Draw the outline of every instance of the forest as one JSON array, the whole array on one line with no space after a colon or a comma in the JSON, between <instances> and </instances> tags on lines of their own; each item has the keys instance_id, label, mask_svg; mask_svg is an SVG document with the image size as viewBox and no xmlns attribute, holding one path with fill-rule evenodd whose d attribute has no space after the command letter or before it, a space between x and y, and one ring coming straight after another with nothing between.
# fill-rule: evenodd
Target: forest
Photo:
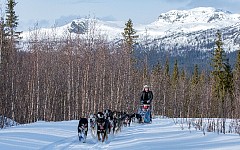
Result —
<instances>
[{"instance_id":1,"label":"forest","mask_svg":"<svg viewBox=\"0 0 240 150\"><path fill-rule=\"evenodd\" d=\"M107 108L132 113L137 111L140 99L140 95L143 85L147 84L150 85L154 95L153 104L153 114L176 118L229 118L236 119L240 118L240 52L238 51L236 60L230 60L226 57L220 30L216 35L216 40L211 57L211 70L203 69L200 71L198 65L192 66L193 70L189 71L182 67L179 68L178 60L172 60L167 59L162 63L156 63L149 67L147 57L136 57L135 41L138 37L130 18L126 23L123 32L123 40L117 44L107 41L103 36L94 34L95 28L88 29L84 38L79 35L73 35L69 33L62 37L52 37L55 33L54 29L51 35L40 35L38 26L31 33L30 40L22 42L21 37L21 32L17 32L18 21L18 17L15 13L14 8L16 4L13 0L9 0L7 5L6 16L1 18L0 27L0 115L10 118L21 124L34 122L39 120L52 121L73 120ZM4 125L4 120L2 116L0 127ZM236 65L230 65L229 61L234 61ZM171 68L169 62L175 61Z\"/></svg>"}]
</instances>

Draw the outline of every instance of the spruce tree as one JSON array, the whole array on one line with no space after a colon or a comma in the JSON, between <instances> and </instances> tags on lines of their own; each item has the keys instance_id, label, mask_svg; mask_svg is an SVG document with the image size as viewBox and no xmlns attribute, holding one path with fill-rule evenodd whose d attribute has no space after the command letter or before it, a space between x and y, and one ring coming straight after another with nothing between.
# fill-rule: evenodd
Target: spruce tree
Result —
<instances>
[{"instance_id":1,"label":"spruce tree","mask_svg":"<svg viewBox=\"0 0 240 150\"><path fill-rule=\"evenodd\" d=\"M240 102L240 51L239 49L238 54L236 60L236 62L234 70L234 81L235 95L237 103ZM240 116L239 117L240 113L238 112L236 112L237 116L234 117L239 118ZM236 110L240 111L238 110L240 109L239 105L236 105Z\"/></svg>"},{"instance_id":2,"label":"spruce tree","mask_svg":"<svg viewBox=\"0 0 240 150\"><path fill-rule=\"evenodd\" d=\"M240 51L239 49L238 54L236 60L236 62L234 72L234 79L238 85L240 85Z\"/></svg>"},{"instance_id":3,"label":"spruce tree","mask_svg":"<svg viewBox=\"0 0 240 150\"><path fill-rule=\"evenodd\" d=\"M126 64L127 70L126 74L128 83L127 84L127 91L133 91L133 83L134 79L132 78L134 69L136 65L135 66L136 60L134 55L133 54L134 50L134 46L133 48L136 38L137 38L135 29L133 28L133 24L131 19L129 19L127 23L125 25L124 32L122 34L124 38L124 44L123 42L125 49L125 54L127 65ZM131 94L129 92L127 96L129 99L131 96ZM147 78L142 81L146 83L143 84L148 84L148 81L144 81L144 80L148 79ZM146 74L148 74L147 71Z\"/></svg>"},{"instance_id":4,"label":"spruce tree","mask_svg":"<svg viewBox=\"0 0 240 150\"><path fill-rule=\"evenodd\" d=\"M198 65L195 65L193 74L191 80L191 107L193 113L193 117L200 117L200 103L201 105L200 96L199 85L200 81L199 70Z\"/></svg>"},{"instance_id":5,"label":"spruce tree","mask_svg":"<svg viewBox=\"0 0 240 150\"><path fill-rule=\"evenodd\" d=\"M173 70L172 79L172 83L174 87L177 86L178 81L179 77L178 63L176 59L175 62Z\"/></svg>"},{"instance_id":6,"label":"spruce tree","mask_svg":"<svg viewBox=\"0 0 240 150\"><path fill-rule=\"evenodd\" d=\"M213 103L212 108L214 117L219 117L224 118L225 116L225 107L224 109L225 104L225 100L226 90L228 89L228 85L226 85L230 83L225 81L227 80L231 80L232 79L227 79L230 70L228 70L230 65L229 65L227 61L225 52L222 47L223 47L223 43L221 35L221 34L218 30L217 34L216 47L213 54L212 63L213 69L212 73L213 79L213 84L212 89L213 87Z\"/></svg>"},{"instance_id":7,"label":"spruce tree","mask_svg":"<svg viewBox=\"0 0 240 150\"><path fill-rule=\"evenodd\" d=\"M136 35L136 31L133 27L133 24L131 19L129 19L125 25L124 32L122 34L124 38L124 40L128 46L129 48L129 53L132 53L133 51L133 44L137 41L135 40L139 37Z\"/></svg>"},{"instance_id":8,"label":"spruce tree","mask_svg":"<svg viewBox=\"0 0 240 150\"><path fill-rule=\"evenodd\" d=\"M170 76L169 69L170 71L169 63L169 59L167 58L165 63L164 72L165 77L170 78Z\"/></svg>"},{"instance_id":9,"label":"spruce tree","mask_svg":"<svg viewBox=\"0 0 240 150\"><path fill-rule=\"evenodd\" d=\"M15 40L19 39L20 32L17 32L16 30L19 23L18 22L18 16L16 14L14 9L17 4L15 1L16 0L7 0L6 15L6 34L12 38L10 39L14 38Z\"/></svg>"},{"instance_id":10,"label":"spruce tree","mask_svg":"<svg viewBox=\"0 0 240 150\"><path fill-rule=\"evenodd\" d=\"M174 66L171 80L173 93L173 100L174 100L172 105L173 111L173 117L178 117L178 101L177 103L178 99L178 90L179 74L178 63L176 59L175 62Z\"/></svg>"},{"instance_id":11,"label":"spruce tree","mask_svg":"<svg viewBox=\"0 0 240 150\"><path fill-rule=\"evenodd\" d=\"M232 119L233 115L233 111L235 110L234 101L234 84L233 80L234 80L232 69L229 63L229 59L228 58L225 64L225 75L223 83L224 84L224 88L227 98L226 96L227 100L231 101L230 102L230 109L227 111L231 112L231 116L230 116Z\"/></svg>"},{"instance_id":12,"label":"spruce tree","mask_svg":"<svg viewBox=\"0 0 240 150\"><path fill-rule=\"evenodd\" d=\"M198 65L195 65L193 74L192 79L192 83L195 87L199 82L199 70Z\"/></svg>"},{"instance_id":13,"label":"spruce tree","mask_svg":"<svg viewBox=\"0 0 240 150\"><path fill-rule=\"evenodd\" d=\"M170 71L169 63L169 59L167 58L165 63L163 77L163 89L162 87L163 93L163 115L167 116L171 116L172 113L170 105L170 84L171 86L170 80L170 76L169 69Z\"/></svg>"},{"instance_id":14,"label":"spruce tree","mask_svg":"<svg viewBox=\"0 0 240 150\"><path fill-rule=\"evenodd\" d=\"M181 73L181 80L185 80L186 78L186 73L184 69L183 69Z\"/></svg>"}]
</instances>

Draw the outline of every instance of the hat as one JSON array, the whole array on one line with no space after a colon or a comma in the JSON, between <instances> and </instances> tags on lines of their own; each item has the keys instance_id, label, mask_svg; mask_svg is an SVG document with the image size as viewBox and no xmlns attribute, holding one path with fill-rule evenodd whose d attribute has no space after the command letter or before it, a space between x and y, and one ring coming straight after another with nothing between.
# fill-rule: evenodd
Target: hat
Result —
<instances>
[{"instance_id":1,"label":"hat","mask_svg":"<svg viewBox=\"0 0 240 150\"><path fill-rule=\"evenodd\" d=\"M144 85L143 89L144 88L149 88L149 86L148 85Z\"/></svg>"}]
</instances>

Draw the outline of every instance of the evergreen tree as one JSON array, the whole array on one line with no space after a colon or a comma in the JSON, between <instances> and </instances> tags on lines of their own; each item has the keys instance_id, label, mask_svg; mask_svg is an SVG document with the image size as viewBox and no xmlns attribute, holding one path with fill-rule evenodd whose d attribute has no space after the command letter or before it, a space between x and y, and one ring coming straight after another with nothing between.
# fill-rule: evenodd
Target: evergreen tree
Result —
<instances>
[{"instance_id":1,"label":"evergreen tree","mask_svg":"<svg viewBox=\"0 0 240 150\"><path fill-rule=\"evenodd\" d=\"M229 63L229 62L228 58L225 65L225 75L223 83L224 84L224 88L227 98L226 96L227 100L231 101L230 102L230 107L227 108L231 108L227 111L232 112L230 117L233 118L233 111L235 110L234 101L234 89L233 74L231 67Z\"/></svg>"},{"instance_id":2,"label":"evergreen tree","mask_svg":"<svg viewBox=\"0 0 240 150\"><path fill-rule=\"evenodd\" d=\"M15 12L14 7L18 4L14 1L16 0L7 0L6 16L6 34L12 38L19 39L20 32L17 32L16 29L19 23L18 22L18 17Z\"/></svg>"},{"instance_id":3,"label":"evergreen tree","mask_svg":"<svg viewBox=\"0 0 240 150\"><path fill-rule=\"evenodd\" d=\"M240 116L239 117L240 113L240 110L239 112L240 108L239 105L238 105L240 101L240 51L239 49L238 54L236 60L236 62L234 70L234 85L235 91L236 105L235 104L236 108L236 110L239 111L235 113L238 115L234 117L239 118Z\"/></svg>"},{"instance_id":4,"label":"evergreen tree","mask_svg":"<svg viewBox=\"0 0 240 150\"><path fill-rule=\"evenodd\" d=\"M187 114L186 103L188 100L189 99L188 94L188 81L186 73L187 72L183 69L182 68L180 79L180 89L181 95L179 96L180 98L180 104L177 105L180 105L180 115L178 116L182 117L186 117Z\"/></svg>"},{"instance_id":5,"label":"evergreen tree","mask_svg":"<svg viewBox=\"0 0 240 150\"><path fill-rule=\"evenodd\" d=\"M170 77L169 69L170 71L169 63L169 59L167 58L165 63L164 72L165 77L171 78Z\"/></svg>"},{"instance_id":6,"label":"evergreen tree","mask_svg":"<svg viewBox=\"0 0 240 150\"><path fill-rule=\"evenodd\" d=\"M183 69L181 73L181 80L185 80L186 78L186 73L184 69Z\"/></svg>"},{"instance_id":7,"label":"evergreen tree","mask_svg":"<svg viewBox=\"0 0 240 150\"><path fill-rule=\"evenodd\" d=\"M226 91L229 90L229 85L232 79L230 79L232 75L231 76L231 71L230 66L227 59L226 58L225 52L222 47L223 45L221 34L220 32L217 32L216 48L215 49L213 55L212 63L213 69L212 73L213 77L213 103L212 108L214 116L215 117L219 117L224 118L225 116L225 106L226 100L225 102Z\"/></svg>"},{"instance_id":8,"label":"evergreen tree","mask_svg":"<svg viewBox=\"0 0 240 150\"><path fill-rule=\"evenodd\" d=\"M138 37L136 34L136 32L134 28L133 29L133 24L131 19L129 19L125 25L124 32L122 34L124 38L124 40L129 47L129 53L132 53L133 51L133 47L132 47Z\"/></svg>"},{"instance_id":9,"label":"evergreen tree","mask_svg":"<svg viewBox=\"0 0 240 150\"><path fill-rule=\"evenodd\" d=\"M226 56L225 52L222 47L223 45L221 34L218 30L217 35L217 39L215 43L216 43L216 47L213 54L212 63L213 69L212 74L213 72L214 77L218 77L216 76L219 75L219 73L223 71L224 63L226 60Z\"/></svg>"},{"instance_id":10,"label":"evergreen tree","mask_svg":"<svg viewBox=\"0 0 240 150\"><path fill-rule=\"evenodd\" d=\"M199 82L199 70L198 65L195 65L193 74L192 79L192 83L194 86L198 84Z\"/></svg>"},{"instance_id":11,"label":"evergreen tree","mask_svg":"<svg viewBox=\"0 0 240 150\"><path fill-rule=\"evenodd\" d=\"M127 23L125 25L124 32L122 34L124 37L124 45L125 49L124 50L125 54L124 57L128 58L126 59L127 65L126 64L127 69L126 76L127 77L126 80L128 81L127 86L127 91L134 91L133 90L133 81L134 79L132 78L134 69L136 65L134 64L138 61L134 58L136 57L133 55L134 50L133 46L135 42L136 37L137 38L135 29L133 28L133 24L131 19L129 19ZM133 97L129 92L127 96L128 98L126 99L130 99L130 97ZM144 81L148 79L146 77L144 80L143 78L143 82L148 83L148 81ZM148 74L148 72L144 72L147 74ZM130 92L132 93L134 92Z\"/></svg>"},{"instance_id":12,"label":"evergreen tree","mask_svg":"<svg viewBox=\"0 0 240 150\"><path fill-rule=\"evenodd\" d=\"M173 117L179 117L178 97L178 88L179 78L179 74L178 63L176 59L175 62L172 75L171 82L173 93L173 99L172 97L173 101L172 105L173 113Z\"/></svg>"},{"instance_id":13,"label":"evergreen tree","mask_svg":"<svg viewBox=\"0 0 240 150\"><path fill-rule=\"evenodd\" d=\"M158 99L155 99L152 104L154 111L154 113L161 114L165 113L164 112L164 102L162 98L163 96L162 97L163 90L164 88L162 87L163 83L161 82L163 82L162 75L162 67L160 63L157 63L152 69L151 77L150 82L151 80L151 84L154 88L154 97L158 97ZM161 111L162 109L162 113Z\"/></svg>"},{"instance_id":14,"label":"evergreen tree","mask_svg":"<svg viewBox=\"0 0 240 150\"><path fill-rule=\"evenodd\" d=\"M177 86L178 81L179 77L178 63L176 59L175 61L174 68L173 67L172 81L174 87Z\"/></svg>"},{"instance_id":15,"label":"evergreen tree","mask_svg":"<svg viewBox=\"0 0 240 150\"><path fill-rule=\"evenodd\" d=\"M200 99L199 82L200 84L199 70L198 65L195 65L193 74L191 80L191 101L189 101L193 104L190 104L193 117L200 117L200 105L201 101Z\"/></svg>"},{"instance_id":16,"label":"evergreen tree","mask_svg":"<svg viewBox=\"0 0 240 150\"><path fill-rule=\"evenodd\" d=\"M152 71L154 75L158 75L159 76L161 72L162 68L161 69L161 64L159 62L155 65L154 66L152 70Z\"/></svg>"},{"instance_id":17,"label":"evergreen tree","mask_svg":"<svg viewBox=\"0 0 240 150\"><path fill-rule=\"evenodd\" d=\"M239 49L238 54L236 60L236 62L234 72L235 77L234 78L236 82L240 85L240 51Z\"/></svg>"},{"instance_id":18,"label":"evergreen tree","mask_svg":"<svg viewBox=\"0 0 240 150\"><path fill-rule=\"evenodd\" d=\"M170 99L170 84L171 86L170 80L170 76L169 69L170 71L169 63L169 59L167 58L165 63L163 75L163 89L162 87L163 95L163 111L162 115L169 116L173 115L172 114L170 103L171 103L169 99Z\"/></svg>"}]
</instances>

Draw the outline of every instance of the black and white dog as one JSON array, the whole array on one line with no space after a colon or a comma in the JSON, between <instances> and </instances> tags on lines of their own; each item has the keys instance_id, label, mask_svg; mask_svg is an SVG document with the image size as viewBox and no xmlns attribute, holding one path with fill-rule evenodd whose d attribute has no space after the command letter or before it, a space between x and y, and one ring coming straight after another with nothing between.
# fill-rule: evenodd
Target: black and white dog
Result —
<instances>
[{"instance_id":1,"label":"black and white dog","mask_svg":"<svg viewBox=\"0 0 240 150\"><path fill-rule=\"evenodd\" d=\"M134 122L141 123L143 122L142 116L139 114L135 113L131 115L132 121L132 122L136 123Z\"/></svg>"},{"instance_id":2,"label":"black and white dog","mask_svg":"<svg viewBox=\"0 0 240 150\"><path fill-rule=\"evenodd\" d=\"M86 141L88 129L88 119L86 118L80 118L78 126L78 133L79 141L83 141L84 144Z\"/></svg>"},{"instance_id":3,"label":"black and white dog","mask_svg":"<svg viewBox=\"0 0 240 150\"><path fill-rule=\"evenodd\" d=\"M97 121L96 119L97 125L97 133L98 141L102 141L103 142L108 139L107 130L107 123L108 123L104 116L105 115L101 112L98 112L97 115Z\"/></svg>"},{"instance_id":4,"label":"black and white dog","mask_svg":"<svg viewBox=\"0 0 240 150\"><path fill-rule=\"evenodd\" d=\"M111 132L111 130L113 126L113 112L109 109L105 109L103 113L104 113L104 117L106 121L106 124L107 134L110 134Z\"/></svg>"},{"instance_id":5,"label":"black and white dog","mask_svg":"<svg viewBox=\"0 0 240 150\"><path fill-rule=\"evenodd\" d=\"M117 134L116 133L121 131L122 123L122 119L121 121L122 115L122 113L117 111L114 111L113 114L113 134Z\"/></svg>"},{"instance_id":6,"label":"black and white dog","mask_svg":"<svg viewBox=\"0 0 240 150\"><path fill-rule=\"evenodd\" d=\"M131 116L128 114L124 113L121 119L123 123L123 124L125 127L130 126L131 120Z\"/></svg>"}]
</instances>

